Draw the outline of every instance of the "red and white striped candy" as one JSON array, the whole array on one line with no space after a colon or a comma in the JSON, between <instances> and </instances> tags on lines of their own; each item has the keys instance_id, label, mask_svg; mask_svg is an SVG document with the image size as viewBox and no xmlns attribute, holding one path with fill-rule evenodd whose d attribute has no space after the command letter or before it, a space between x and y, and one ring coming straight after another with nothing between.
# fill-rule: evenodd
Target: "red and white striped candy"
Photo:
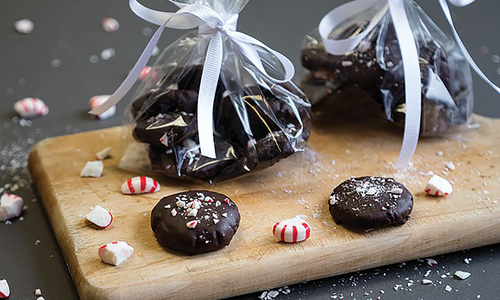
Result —
<instances>
[{"instance_id":1,"label":"red and white striped candy","mask_svg":"<svg viewBox=\"0 0 500 300\"><path fill-rule=\"evenodd\" d=\"M108 227L113 221L113 216L110 212L98 205L96 205L89 214L86 215L86 219L99 227L104 228Z\"/></svg>"},{"instance_id":2,"label":"red and white striped candy","mask_svg":"<svg viewBox=\"0 0 500 300\"><path fill-rule=\"evenodd\" d=\"M121 189L123 194L137 194L150 193L154 193L159 191L161 187L157 181L152 178L143 176L135 177L128 180L122 184Z\"/></svg>"},{"instance_id":3,"label":"red and white striped candy","mask_svg":"<svg viewBox=\"0 0 500 300\"><path fill-rule=\"evenodd\" d=\"M152 69L150 66L145 66L141 72L138 78L139 81L141 81L147 77L148 76Z\"/></svg>"},{"instance_id":4,"label":"red and white striped candy","mask_svg":"<svg viewBox=\"0 0 500 300\"><path fill-rule=\"evenodd\" d=\"M90 99L89 104L90 110L91 110L99 106L107 100L110 96L111 95L96 95L98 96L94 96ZM91 115L92 117L100 120L104 120L112 117L115 116L116 112L116 106L113 106L104 112L98 115Z\"/></svg>"},{"instance_id":5,"label":"red and white striped candy","mask_svg":"<svg viewBox=\"0 0 500 300\"><path fill-rule=\"evenodd\" d=\"M114 32L118 30L119 28L119 23L116 19L108 17L104 18L101 20L103 30L110 33L110 32Z\"/></svg>"},{"instance_id":6,"label":"red and white striped candy","mask_svg":"<svg viewBox=\"0 0 500 300\"><path fill-rule=\"evenodd\" d=\"M6 279L2 279L4 280L0 280L0 299L5 299L9 297L10 295L10 288Z\"/></svg>"},{"instance_id":7,"label":"red and white striped candy","mask_svg":"<svg viewBox=\"0 0 500 300\"><path fill-rule=\"evenodd\" d=\"M446 196L451 194L453 190L451 183L449 182L445 179L437 175L433 175L433 176L428 182L425 188L425 192L430 195L438 197L439 196Z\"/></svg>"},{"instance_id":8,"label":"red and white striped candy","mask_svg":"<svg viewBox=\"0 0 500 300\"><path fill-rule=\"evenodd\" d=\"M273 236L277 239L284 242L291 243L300 242L304 241L310 237L310 228L306 221L305 221L299 216L294 217L296 218L289 219L276 223L273 228Z\"/></svg>"},{"instance_id":9,"label":"red and white striped candy","mask_svg":"<svg viewBox=\"0 0 500 300\"><path fill-rule=\"evenodd\" d=\"M19 116L26 119L31 118L48 115L49 109L48 107L41 99L33 97L28 97L17 101L14 105L14 109Z\"/></svg>"},{"instance_id":10,"label":"red and white striped candy","mask_svg":"<svg viewBox=\"0 0 500 300\"><path fill-rule=\"evenodd\" d=\"M102 261L105 263L117 266L129 258L133 253L134 249L129 245L125 242L117 241L119 242L114 242L106 244L102 246L98 249L98 254Z\"/></svg>"},{"instance_id":11,"label":"red and white striped candy","mask_svg":"<svg viewBox=\"0 0 500 300\"><path fill-rule=\"evenodd\" d=\"M11 194L6 193L1 196L0 201L0 221L4 221L20 216L22 212L24 204L23 199L17 195Z\"/></svg>"}]
</instances>

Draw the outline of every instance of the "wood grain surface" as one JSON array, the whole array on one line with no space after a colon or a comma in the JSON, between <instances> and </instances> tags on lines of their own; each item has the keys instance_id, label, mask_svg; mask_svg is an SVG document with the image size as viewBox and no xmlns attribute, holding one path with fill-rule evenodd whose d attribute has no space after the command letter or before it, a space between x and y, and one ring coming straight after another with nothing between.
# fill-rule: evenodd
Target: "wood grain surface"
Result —
<instances>
[{"instance_id":1,"label":"wood grain surface","mask_svg":"<svg viewBox=\"0 0 500 300\"><path fill-rule=\"evenodd\" d=\"M241 178L211 185L158 178L163 187L159 193L139 196L124 196L120 191L121 184L135 174L118 169L121 127L113 128L44 140L34 147L29 158L29 168L81 299L140 299L144 300L163 299L217 299L393 263L500 242L500 194L498 169L500 158L500 121L475 117L480 127L458 137L470 141L465 144L456 139L422 139L412 164L401 171L393 168L401 146L401 129L374 117L364 117L362 122L340 117L334 119L325 114L316 120L308 151L285 160L273 167ZM200 188L215 190L226 194L238 204L242 218L241 225L230 246L216 252L195 256L186 256L166 250L158 244L150 227L150 211L161 197L184 190ZM405 184L415 197L414 209L407 224L366 233L350 230L335 224L328 211L328 197L334 187L349 177L364 175L390 176ZM273 223L298 215L306 215L311 228L311 239L299 244L286 244L275 241L271 234ZM114 241L126 241L136 249L133 256L118 268L101 262L97 254L98 246ZM446 199L425 196L422 192L429 177L430 171L451 180L454 187L454 194ZM108 146L113 147L112 158L104 161L104 175L100 178L79 178L80 171L88 160L93 160L95 153ZM91 207L98 204L114 212L115 222L107 229L97 230L83 219ZM445 171L446 161L452 161L457 169Z\"/></svg>"}]
</instances>

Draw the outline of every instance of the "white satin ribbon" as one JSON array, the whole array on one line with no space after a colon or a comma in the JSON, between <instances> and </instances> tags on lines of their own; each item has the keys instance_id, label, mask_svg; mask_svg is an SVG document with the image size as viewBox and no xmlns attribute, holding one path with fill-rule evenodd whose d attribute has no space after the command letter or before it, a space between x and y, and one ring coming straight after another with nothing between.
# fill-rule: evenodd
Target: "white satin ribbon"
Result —
<instances>
[{"instance_id":1,"label":"white satin ribbon","mask_svg":"<svg viewBox=\"0 0 500 300\"><path fill-rule=\"evenodd\" d=\"M319 25L318 29L326 50L333 55L342 55L355 49L359 44L382 19L389 8L400 47L404 69L405 91L406 109L404 135L400 155L395 167L402 168L408 165L415 153L419 138L421 117L421 78L417 48L405 9L405 0L354 0L334 9L324 16ZM375 9L376 12L365 30L353 37L341 40L330 39L330 34L337 26L358 14L369 9ZM496 91L500 93L500 88L490 81L475 63L462 42L454 26L449 8L446 0L438 0L440 5L451 28L455 39L459 47L475 72ZM476 0L447 0L456 6L467 6Z\"/></svg>"},{"instance_id":2,"label":"white satin ribbon","mask_svg":"<svg viewBox=\"0 0 500 300\"><path fill-rule=\"evenodd\" d=\"M130 8L136 15L149 22L160 26L154 34L128 76L108 100L88 113L99 114L107 110L121 100L134 84L148 61L162 33L164 28L187 29L199 27L199 33L212 35L208 48L203 69L198 98L198 104L197 108L199 141L202 155L212 158L216 158L215 146L213 132L213 116L214 98L223 60L223 40L226 39L234 43L246 59L258 69L265 77L277 83L283 83L289 81L293 78L295 70L290 60L280 53L275 51L256 39L236 31L238 15L236 14L225 20L216 12L207 6L199 4L192 4L188 5L174 1L170 1L181 8L175 13L158 11L147 8L135 0L129 0ZM262 58L254 47L259 47L275 56L282 65L284 73L284 79L275 78L267 73L262 63Z\"/></svg>"}]
</instances>

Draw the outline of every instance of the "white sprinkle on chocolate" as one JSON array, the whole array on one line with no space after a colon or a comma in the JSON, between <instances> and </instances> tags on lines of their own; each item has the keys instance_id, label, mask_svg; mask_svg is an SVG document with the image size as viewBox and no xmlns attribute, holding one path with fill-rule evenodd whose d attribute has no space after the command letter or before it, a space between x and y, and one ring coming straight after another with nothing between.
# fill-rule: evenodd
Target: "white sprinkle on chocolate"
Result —
<instances>
[{"instance_id":1,"label":"white sprinkle on chocolate","mask_svg":"<svg viewBox=\"0 0 500 300\"><path fill-rule=\"evenodd\" d=\"M188 216L195 217L197 216L198 210L199 209L192 209L188 214Z\"/></svg>"},{"instance_id":2,"label":"white sprinkle on chocolate","mask_svg":"<svg viewBox=\"0 0 500 300\"><path fill-rule=\"evenodd\" d=\"M176 203L177 207L182 207L182 208L186 206L186 203L183 201L182 200L178 200Z\"/></svg>"},{"instance_id":3,"label":"white sprinkle on chocolate","mask_svg":"<svg viewBox=\"0 0 500 300\"><path fill-rule=\"evenodd\" d=\"M348 67L353 65L353 62L351 61L342 61L342 66L344 67Z\"/></svg>"},{"instance_id":4,"label":"white sprinkle on chocolate","mask_svg":"<svg viewBox=\"0 0 500 300\"><path fill-rule=\"evenodd\" d=\"M221 215L226 218L227 218L227 213L222 213Z\"/></svg>"},{"instance_id":5,"label":"white sprinkle on chocolate","mask_svg":"<svg viewBox=\"0 0 500 300\"><path fill-rule=\"evenodd\" d=\"M368 195L372 195L376 194L377 190L375 187L370 187L366 193Z\"/></svg>"},{"instance_id":6,"label":"white sprinkle on chocolate","mask_svg":"<svg viewBox=\"0 0 500 300\"><path fill-rule=\"evenodd\" d=\"M171 210L171 214L174 218L177 214L177 212L175 208Z\"/></svg>"},{"instance_id":7,"label":"white sprinkle on chocolate","mask_svg":"<svg viewBox=\"0 0 500 300\"><path fill-rule=\"evenodd\" d=\"M218 219L213 219L214 224L216 224L220 221Z\"/></svg>"},{"instance_id":8,"label":"white sprinkle on chocolate","mask_svg":"<svg viewBox=\"0 0 500 300\"><path fill-rule=\"evenodd\" d=\"M432 284L432 280L426 279L424 279L420 282L424 285Z\"/></svg>"},{"instance_id":9,"label":"white sprinkle on chocolate","mask_svg":"<svg viewBox=\"0 0 500 300\"><path fill-rule=\"evenodd\" d=\"M402 189L397 187L393 187L390 192L393 194L401 195L403 192L403 190Z\"/></svg>"},{"instance_id":10,"label":"white sprinkle on chocolate","mask_svg":"<svg viewBox=\"0 0 500 300\"><path fill-rule=\"evenodd\" d=\"M215 204L215 207L217 207L221 205L221 202L217 200Z\"/></svg>"},{"instance_id":11,"label":"white sprinkle on chocolate","mask_svg":"<svg viewBox=\"0 0 500 300\"><path fill-rule=\"evenodd\" d=\"M172 208L171 207L171 205L169 204L163 207L166 209Z\"/></svg>"}]
</instances>

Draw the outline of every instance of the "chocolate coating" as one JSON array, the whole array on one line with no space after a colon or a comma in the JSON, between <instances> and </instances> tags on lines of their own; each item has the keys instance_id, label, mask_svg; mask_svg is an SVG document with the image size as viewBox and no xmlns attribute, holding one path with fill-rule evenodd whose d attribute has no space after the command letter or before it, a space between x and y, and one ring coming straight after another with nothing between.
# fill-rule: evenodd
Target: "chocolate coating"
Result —
<instances>
[{"instance_id":1,"label":"chocolate coating","mask_svg":"<svg viewBox=\"0 0 500 300\"><path fill-rule=\"evenodd\" d=\"M229 244L232 238L236 232L240 221L240 215L236 204L223 194L205 190L195 191L192 190L168 196L161 199L153 209L151 215L151 221L152 229L158 241L162 246L190 255L204 253L218 250ZM187 207L194 201L199 201L199 207L195 216L189 216L190 208ZM193 221L198 222L194 228L188 228L187 223ZM177 204L179 200L184 202L185 208ZM192 206L196 207L197 203ZM175 209L175 213L171 212Z\"/></svg>"},{"instance_id":2,"label":"chocolate coating","mask_svg":"<svg viewBox=\"0 0 500 300\"><path fill-rule=\"evenodd\" d=\"M337 224L347 224L357 228L361 228L365 230L370 230L384 227L392 225L403 225L408 219L413 207L413 196L402 184L397 182L392 178L387 178L368 176L363 177L353 178L345 181L334 189L329 200L329 209L332 216ZM402 190L401 194L390 191L394 188L398 188Z\"/></svg>"}]
</instances>

